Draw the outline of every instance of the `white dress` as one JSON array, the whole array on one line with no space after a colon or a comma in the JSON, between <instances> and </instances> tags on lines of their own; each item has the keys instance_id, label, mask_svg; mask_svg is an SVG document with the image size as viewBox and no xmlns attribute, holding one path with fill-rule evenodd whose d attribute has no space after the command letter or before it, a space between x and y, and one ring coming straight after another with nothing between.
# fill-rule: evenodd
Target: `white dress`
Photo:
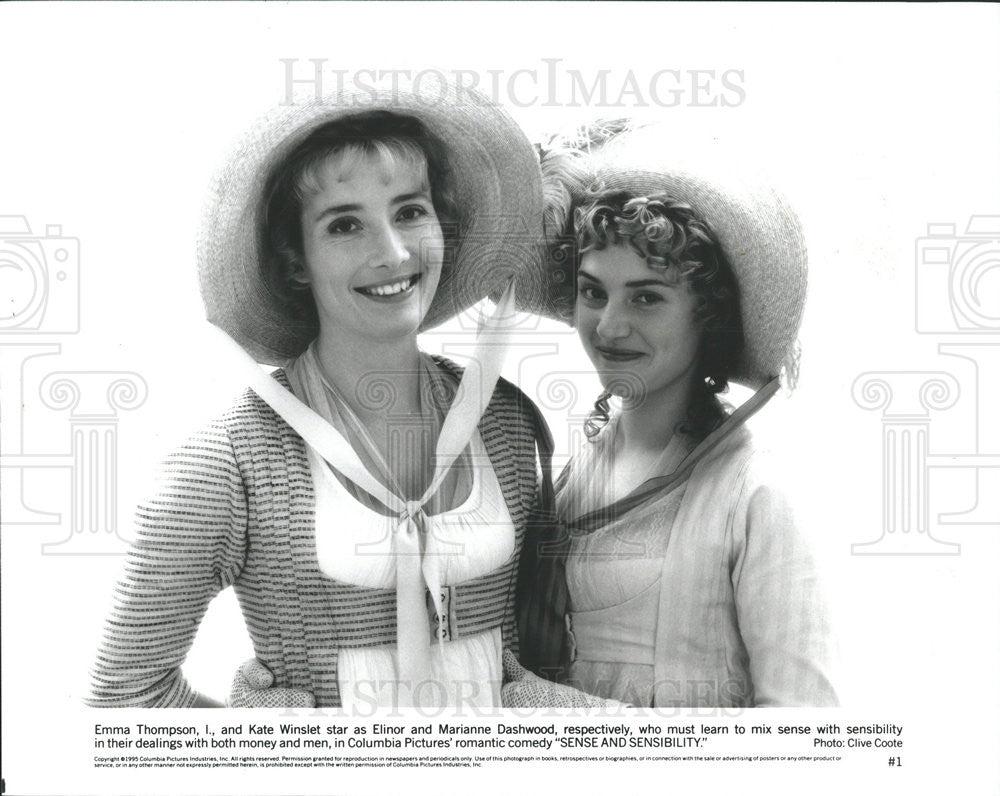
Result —
<instances>
[{"instance_id":1,"label":"white dress","mask_svg":"<svg viewBox=\"0 0 1000 796\"><path fill-rule=\"evenodd\" d=\"M397 578L392 533L399 519L378 513L359 502L343 486L326 463L309 448L308 455L316 499L316 548L321 572L335 581L376 589L393 589ZM456 508L428 517L427 532L435 534L442 554L441 586L453 586L484 575L506 564L515 553L515 530L498 481L477 430L470 441L471 461L481 463L474 467L470 495ZM502 640L500 627L442 643L433 642L431 659L432 703L437 705L491 707L500 706ZM393 705L394 683L399 680L395 645L380 647L344 648L338 654L338 680L343 708Z\"/></svg>"}]
</instances>

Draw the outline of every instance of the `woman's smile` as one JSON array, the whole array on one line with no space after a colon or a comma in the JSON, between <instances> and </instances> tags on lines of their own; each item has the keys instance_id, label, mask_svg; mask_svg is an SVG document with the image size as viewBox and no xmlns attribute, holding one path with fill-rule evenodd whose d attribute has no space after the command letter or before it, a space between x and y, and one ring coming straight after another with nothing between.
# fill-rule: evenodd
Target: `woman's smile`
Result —
<instances>
[{"instance_id":1,"label":"woman's smile","mask_svg":"<svg viewBox=\"0 0 1000 796\"><path fill-rule=\"evenodd\" d=\"M610 363L623 362L632 362L644 356L644 352L619 347L607 346L599 344L595 344L593 348L603 360Z\"/></svg>"},{"instance_id":2,"label":"woman's smile","mask_svg":"<svg viewBox=\"0 0 1000 796\"><path fill-rule=\"evenodd\" d=\"M357 293L378 302L397 302L404 301L414 294L414 288L422 276L418 273L391 281L386 281L354 288Z\"/></svg>"}]
</instances>

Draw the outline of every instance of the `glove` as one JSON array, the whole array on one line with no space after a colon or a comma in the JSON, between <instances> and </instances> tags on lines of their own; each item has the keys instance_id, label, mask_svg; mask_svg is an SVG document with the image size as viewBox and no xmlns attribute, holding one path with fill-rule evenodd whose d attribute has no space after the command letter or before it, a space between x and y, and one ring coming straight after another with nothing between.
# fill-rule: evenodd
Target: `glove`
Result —
<instances>
[{"instance_id":1,"label":"glove","mask_svg":"<svg viewBox=\"0 0 1000 796\"><path fill-rule=\"evenodd\" d=\"M520 665L514 655L508 650L504 650L502 663L504 683L501 689L501 706L507 708L540 708L545 707L568 708L619 708L632 706L619 701L594 696L569 686L554 683L539 677Z\"/></svg>"},{"instance_id":2,"label":"glove","mask_svg":"<svg viewBox=\"0 0 1000 796\"><path fill-rule=\"evenodd\" d=\"M304 689L282 688L273 687L274 677L268 668L254 657L243 663L238 669L233 679L227 706L237 708L315 708L315 700L313 695Z\"/></svg>"}]
</instances>

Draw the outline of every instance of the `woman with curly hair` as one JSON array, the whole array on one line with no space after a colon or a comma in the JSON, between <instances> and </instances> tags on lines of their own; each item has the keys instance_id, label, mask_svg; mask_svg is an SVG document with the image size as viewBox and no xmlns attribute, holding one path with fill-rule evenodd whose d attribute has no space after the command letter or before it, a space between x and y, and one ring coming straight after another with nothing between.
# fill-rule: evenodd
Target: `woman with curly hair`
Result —
<instances>
[{"instance_id":1,"label":"woman with curly hair","mask_svg":"<svg viewBox=\"0 0 1000 796\"><path fill-rule=\"evenodd\" d=\"M779 484L770 476L745 421L797 374L796 338L805 298L806 250L797 217L774 191L727 180L715 181L671 167L659 169L628 162L628 133L588 166L596 190L562 182L573 212L548 212L547 219L571 219L573 248L562 247L549 264L565 271L550 283L574 286L572 321L604 387L585 428L587 438L557 482L556 506L565 533L535 539L522 566L521 662L540 673L594 695L649 707L825 706L838 704L832 680L833 641L816 569ZM506 704L549 704L566 692L558 685L547 695L540 679L525 674L504 692ZM735 410L720 398L731 381L753 388L756 394ZM566 296L551 296L550 314L568 320Z\"/></svg>"}]
</instances>

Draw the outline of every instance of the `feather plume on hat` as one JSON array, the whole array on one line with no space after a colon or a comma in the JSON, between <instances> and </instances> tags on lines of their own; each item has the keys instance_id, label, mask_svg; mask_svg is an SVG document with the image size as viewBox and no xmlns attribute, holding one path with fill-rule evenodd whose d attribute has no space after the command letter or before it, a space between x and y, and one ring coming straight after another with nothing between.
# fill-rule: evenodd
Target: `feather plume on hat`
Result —
<instances>
[{"instance_id":1,"label":"feather plume on hat","mask_svg":"<svg viewBox=\"0 0 1000 796\"><path fill-rule=\"evenodd\" d=\"M568 133L551 135L545 144L536 144L542 174L543 196L543 218L547 240L552 241L572 233L571 227L573 206L593 185L594 175L587 162L589 158L620 134L637 129L632 120L624 118L605 120L600 120L578 126Z\"/></svg>"},{"instance_id":2,"label":"feather plume on hat","mask_svg":"<svg viewBox=\"0 0 1000 796\"><path fill-rule=\"evenodd\" d=\"M575 257L573 229L573 210L587 200L589 194L613 189L639 196L665 194L690 206L712 229L737 278L746 344L744 353L731 379L755 390L779 375L788 387L797 380L800 353L796 338L803 312L807 285L807 250L801 222L786 198L765 181L745 176L739 164L731 165L714 153L708 159L665 148L662 129L651 124L641 131L628 120L619 119L586 124L537 147L543 180L543 214L547 256L542 267L547 271L534 279L545 286L544 301L522 309L572 324Z\"/></svg>"},{"instance_id":3,"label":"feather plume on hat","mask_svg":"<svg viewBox=\"0 0 1000 796\"><path fill-rule=\"evenodd\" d=\"M545 142L535 144L541 170L543 207L542 216L545 253L543 271L526 271L521 274L518 290L518 306L522 311L553 317L570 324L573 310L573 288L574 246L573 211L592 191L599 190L592 163L598 153L618 136L637 128L631 120L622 118L596 121L580 125L570 131L549 136Z\"/></svg>"}]
</instances>

